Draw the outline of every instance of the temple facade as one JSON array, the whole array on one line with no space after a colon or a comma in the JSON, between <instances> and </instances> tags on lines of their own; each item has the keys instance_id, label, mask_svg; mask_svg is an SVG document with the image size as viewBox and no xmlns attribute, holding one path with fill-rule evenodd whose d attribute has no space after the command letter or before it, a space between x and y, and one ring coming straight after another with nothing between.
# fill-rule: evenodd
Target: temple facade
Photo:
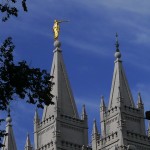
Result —
<instances>
[{"instance_id":1,"label":"temple facade","mask_svg":"<svg viewBox=\"0 0 150 150\"><path fill-rule=\"evenodd\" d=\"M55 105L45 106L44 109L42 118L41 120L36 109L35 113L34 120L34 143L35 144L31 145L29 134L28 133L27 137L24 150L150 150L150 124L148 127L148 133L145 128L144 113L144 104L141 97L139 92L138 97L137 105L135 105L125 73L122 63L121 57L121 53L119 49L119 44L117 38L116 45L114 71L111 88L109 103L106 108L104 97L101 97L100 110L100 123L101 129L99 134L97 126L97 122L95 119L93 125L93 129L88 129L88 115L86 111L85 105L83 105L82 110L82 115L79 117L78 112L71 88L62 55L61 44L59 40L55 40L54 44L53 59L51 70L51 74L54 78L51 81L55 83L52 90L53 97L52 101L54 101ZM15 139L12 126L12 120L9 112L7 119L6 131L8 135L4 137L3 144L6 146L1 150L17 150ZM92 134L89 140L88 130L92 130Z\"/></svg>"}]
</instances>

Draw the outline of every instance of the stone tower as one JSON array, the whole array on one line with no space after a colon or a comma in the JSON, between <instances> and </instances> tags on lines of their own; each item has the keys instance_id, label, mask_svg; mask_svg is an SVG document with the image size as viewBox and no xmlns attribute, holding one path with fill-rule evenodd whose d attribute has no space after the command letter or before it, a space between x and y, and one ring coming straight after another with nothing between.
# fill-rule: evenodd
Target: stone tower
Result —
<instances>
[{"instance_id":1,"label":"stone tower","mask_svg":"<svg viewBox=\"0 0 150 150\"><path fill-rule=\"evenodd\" d=\"M80 120L78 113L72 92L67 74L65 66L62 55L61 44L58 40L55 40L54 45L55 48L53 52L54 52L53 60L51 70L51 76L53 76L52 82L54 82L54 87L53 85L52 93L55 97L51 100L55 103L55 105L45 106L43 114L42 121L40 121L37 110L35 113L34 122L34 136L35 150L74 150L89 149L87 148L88 142L88 131L87 116L85 108L85 106L83 106L82 115Z\"/></svg>"},{"instance_id":2,"label":"stone tower","mask_svg":"<svg viewBox=\"0 0 150 150\"><path fill-rule=\"evenodd\" d=\"M95 150L150 150L150 140L146 134L145 130L144 117L144 107L141 96L142 95L138 94L138 100L137 107L135 106L126 77L125 72L123 68L121 58L121 54L119 49L118 36L116 36L117 40L116 41L115 64L110 95L109 104L107 110L104 102L104 98L102 97L100 108L101 126L101 136L96 136L93 140L93 136L92 138L93 142L92 143L92 149Z\"/></svg>"}]
</instances>

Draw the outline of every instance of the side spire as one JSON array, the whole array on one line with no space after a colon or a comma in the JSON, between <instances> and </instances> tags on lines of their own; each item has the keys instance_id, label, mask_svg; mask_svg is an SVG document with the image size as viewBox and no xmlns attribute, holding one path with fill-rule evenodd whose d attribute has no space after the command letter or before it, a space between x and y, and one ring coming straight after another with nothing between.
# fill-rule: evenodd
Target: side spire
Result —
<instances>
[{"instance_id":1,"label":"side spire","mask_svg":"<svg viewBox=\"0 0 150 150\"><path fill-rule=\"evenodd\" d=\"M93 137L97 137L98 133L97 124L96 119L94 119L93 126L93 128L92 133Z\"/></svg>"},{"instance_id":2,"label":"side spire","mask_svg":"<svg viewBox=\"0 0 150 150\"><path fill-rule=\"evenodd\" d=\"M29 132L28 134L27 132L27 137L25 146L25 150L33 150L32 147L30 140Z\"/></svg>"},{"instance_id":3,"label":"side spire","mask_svg":"<svg viewBox=\"0 0 150 150\"><path fill-rule=\"evenodd\" d=\"M39 123L40 122L40 118L39 117L37 108L36 107L34 118L34 123Z\"/></svg>"},{"instance_id":4,"label":"side spire","mask_svg":"<svg viewBox=\"0 0 150 150\"><path fill-rule=\"evenodd\" d=\"M83 120L87 120L87 115L85 105L83 105L82 108L82 114L81 119Z\"/></svg>"},{"instance_id":5,"label":"side spire","mask_svg":"<svg viewBox=\"0 0 150 150\"><path fill-rule=\"evenodd\" d=\"M99 137L99 135L97 127L96 119L95 118L93 124L92 137L92 148L93 150L97 150L97 141Z\"/></svg>"},{"instance_id":6,"label":"side spire","mask_svg":"<svg viewBox=\"0 0 150 150\"><path fill-rule=\"evenodd\" d=\"M100 108L100 112L101 111L105 112L106 110L105 101L104 100L104 96L101 96Z\"/></svg>"},{"instance_id":7,"label":"side spire","mask_svg":"<svg viewBox=\"0 0 150 150\"><path fill-rule=\"evenodd\" d=\"M4 145L6 146L1 149L3 150L7 150L5 149L10 150L17 150L17 148L14 135L13 131L12 124L11 125L12 119L10 113L10 108L8 108L8 115L6 119L6 123L7 123L6 127L6 131L7 135L4 137L3 141L3 145Z\"/></svg>"},{"instance_id":8,"label":"side spire","mask_svg":"<svg viewBox=\"0 0 150 150\"><path fill-rule=\"evenodd\" d=\"M140 91L138 94L138 99L137 108L142 108L143 110L144 106L141 96Z\"/></svg>"},{"instance_id":9,"label":"side spire","mask_svg":"<svg viewBox=\"0 0 150 150\"><path fill-rule=\"evenodd\" d=\"M123 99L124 106L125 105L132 107L135 107L131 92L129 87L128 82L126 78L125 72L122 65L122 61L120 60L121 56L121 53L119 49L118 34L116 34L116 49L115 56L116 58L114 70L112 83L110 96L108 109L110 109L121 104L118 103L118 93L121 93L121 96Z\"/></svg>"},{"instance_id":10,"label":"side spire","mask_svg":"<svg viewBox=\"0 0 150 150\"><path fill-rule=\"evenodd\" d=\"M54 83L52 91L52 93L54 96L52 100L55 103L55 105L51 105L49 106L45 106L42 120L44 120L50 116L51 115L57 116L58 111L63 114L66 115L77 118L79 118L79 116L77 110L77 109L73 95L68 77L65 65L63 59L61 48L61 43L57 40L54 41L54 48L55 46L54 53L52 65L51 72L51 76L53 76L52 82ZM57 105L57 109L56 110L56 106L54 106Z\"/></svg>"}]
</instances>

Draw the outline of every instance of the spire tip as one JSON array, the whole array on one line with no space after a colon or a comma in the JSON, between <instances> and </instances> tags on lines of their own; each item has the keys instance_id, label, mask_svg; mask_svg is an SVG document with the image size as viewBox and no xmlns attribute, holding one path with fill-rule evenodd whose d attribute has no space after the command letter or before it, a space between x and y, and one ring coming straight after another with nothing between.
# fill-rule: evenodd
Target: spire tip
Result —
<instances>
[{"instance_id":1,"label":"spire tip","mask_svg":"<svg viewBox=\"0 0 150 150\"><path fill-rule=\"evenodd\" d=\"M115 57L119 59L120 57L121 59L121 54L119 48L118 35L118 33L116 33L116 45L115 43L116 47Z\"/></svg>"}]
</instances>

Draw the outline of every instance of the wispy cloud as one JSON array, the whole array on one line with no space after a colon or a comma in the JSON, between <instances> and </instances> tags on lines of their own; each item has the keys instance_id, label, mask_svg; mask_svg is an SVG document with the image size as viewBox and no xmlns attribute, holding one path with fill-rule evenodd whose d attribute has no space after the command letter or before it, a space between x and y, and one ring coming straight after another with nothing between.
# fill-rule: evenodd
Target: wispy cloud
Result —
<instances>
[{"instance_id":1,"label":"wispy cloud","mask_svg":"<svg viewBox=\"0 0 150 150\"><path fill-rule=\"evenodd\" d=\"M87 53L94 54L107 57L110 56L110 51L105 47L103 47L99 44L94 44L91 40L91 43L87 42L84 40L80 40L80 41L77 39L69 38L65 38L65 41L64 42L68 45L69 45L75 49L79 52L80 51Z\"/></svg>"}]
</instances>

